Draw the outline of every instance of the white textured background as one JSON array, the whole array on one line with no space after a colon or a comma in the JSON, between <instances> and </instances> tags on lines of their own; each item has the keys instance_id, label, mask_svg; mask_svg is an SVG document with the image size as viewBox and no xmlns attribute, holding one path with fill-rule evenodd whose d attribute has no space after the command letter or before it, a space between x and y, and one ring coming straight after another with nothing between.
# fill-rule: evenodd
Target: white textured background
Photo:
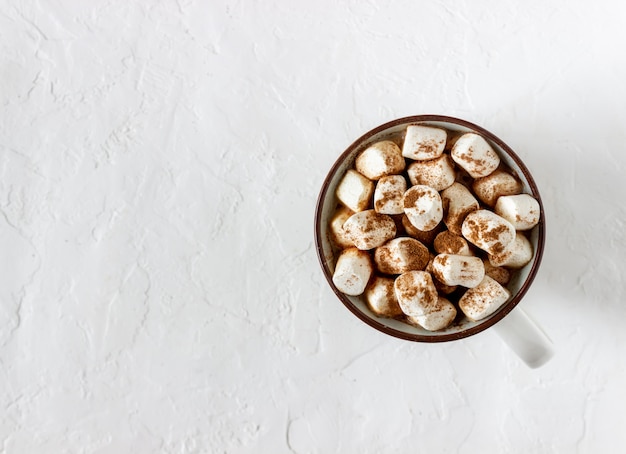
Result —
<instances>
[{"instance_id":1,"label":"white textured background","mask_svg":"<svg viewBox=\"0 0 626 454\"><path fill-rule=\"evenodd\" d=\"M316 1L16 1L0 1L0 453L479 453L622 453L626 442L626 177L626 3L614 1ZM421 345L390 338L362 324L335 299L321 274L313 245L313 212L323 177L341 151L367 130L397 117L428 113L455 115L486 127L511 145L533 170L544 199L548 230L547 249L537 281L522 305L555 342L556 358L540 369L530 370L490 331L453 344Z\"/></svg>"}]
</instances>

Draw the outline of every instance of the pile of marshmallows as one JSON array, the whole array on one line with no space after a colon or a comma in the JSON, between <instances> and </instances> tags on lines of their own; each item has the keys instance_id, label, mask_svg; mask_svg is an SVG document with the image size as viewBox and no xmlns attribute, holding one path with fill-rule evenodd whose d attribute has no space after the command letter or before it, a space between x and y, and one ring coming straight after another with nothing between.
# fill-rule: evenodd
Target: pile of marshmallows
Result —
<instances>
[{"instance_id":1,"label":"pile of marshmallows","mask_svg":"<svg viewBox=\"0 0 626 454\"><path fill-rule=\"evenodd\" d=\"M512 270L520 268L532 261L533 249L524 232L530 230L540 221L539 203L532 196L522 193L522 183L501 163L498 155L483 137L473 132L451 137L445 129L418 124L407 127L402 149L394 141L381 141L370 146L357 156L354 167L346 172L336 189L336 196L340 204L330 220L330 237L341 251L333 275L333 284L345 295L364 295L371 311L378 316L396 318L431 331L441 330L451 325L457 316L457 306L470 320L481 320L495 311L512 296L505 286L510 280Z\"/></svg>"}]
</instances>

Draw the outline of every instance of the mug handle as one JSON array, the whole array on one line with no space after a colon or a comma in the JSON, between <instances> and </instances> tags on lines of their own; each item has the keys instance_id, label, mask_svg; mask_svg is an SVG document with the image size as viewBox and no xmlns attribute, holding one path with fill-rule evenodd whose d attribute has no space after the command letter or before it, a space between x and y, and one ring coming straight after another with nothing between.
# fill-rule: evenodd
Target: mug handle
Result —
<instances>
[{"instance_id":1,"label":"mug handle","mask_svg":"<svg viewBox=\"0 0 626 454\"><path fill-rule=\"evenodd\" d=\"M536 323L532 321L524 311L520 308L516 307L500 321L491 327L496 333L510 349L531 368L537 368L548 362L554 354L554 350L552 342Z\"/></svg>"}]
</instances>

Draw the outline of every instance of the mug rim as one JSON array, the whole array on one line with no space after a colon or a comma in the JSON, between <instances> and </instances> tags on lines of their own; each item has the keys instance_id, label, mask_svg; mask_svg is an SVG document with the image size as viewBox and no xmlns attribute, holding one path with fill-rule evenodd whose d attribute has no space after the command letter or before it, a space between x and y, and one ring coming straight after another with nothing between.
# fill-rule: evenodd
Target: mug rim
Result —
<instances>
[{"instance_id":1,"label":"mug rim","mask_svg":"<svg viewBox=\"0 0 626 454\"><path fill-rule=\"evenodd\" d=\"M545 218L543 205L539 191L531 173L521 159L506 143L489 131L482 127L465 120L449 116L432 114L403 117L389 121L370 130L350 144L336 160L324 179L316 204L314 225L316 249L318 258L325 278L333 291L346 308L363 322L381 332L394 337L409 341L431 343L444 342L463 339L474 335L486 330L501 320L513 310L526 294L535 278L542 260L545 242ZM515 163L526 179L533 195L536 199L540 208L540 217L537 226L537 243L529 273L516 294L493 314L483 322L471 327L459 331L436 335L409 333L392 328L381 323L364 313L345 295L336 288L332 280L332 275L324 257L322 230L322 213L328 190L333 179L339 168L350 155L361 145L375 135L402 124L414 124L426 122L444 122L464 127L478 133L499 146Z\"/></svg>"}]
</instances>

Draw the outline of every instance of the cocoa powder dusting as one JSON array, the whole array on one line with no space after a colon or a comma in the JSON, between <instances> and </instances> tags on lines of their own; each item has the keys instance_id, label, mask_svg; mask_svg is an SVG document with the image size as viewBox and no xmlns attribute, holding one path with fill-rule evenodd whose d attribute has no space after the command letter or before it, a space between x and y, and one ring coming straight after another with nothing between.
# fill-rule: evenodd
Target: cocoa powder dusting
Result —
<instances>
[{"instance_id":1,"label":"cocoa powder dusting","mask_svg":"<svg viewBox=\"0 0 626 454\"><path fill-rule=\"evenodd\" d=\"M457 156L462 160L474 164L477 171L480 173L484 172L487 167L487 162L483 159L478 159L473 156L473 147L469 147L468 152L466 153L458 153Z\"/></svg>"},{"instance_id":2,"label":"cocoa powder dusting","mask_svg":"<svg viewBox=\"0 0 626 454\"><path fill-rule=\"evenodd\" d=\"M443 299L438 297L434 303L432 307L433 311L440 311L444 306L444 301Z\"/></svg>"},{"instance_id":3,"label":"cocoa powder dusting","mask_svg":"<svg viewBox=\"0 0 626 454\"><path fill-rule=\"evenodd\" d=\"M459 236L454 234L448 230L440 233L434 240L434 248L436 252L440 253L457 254L464 248L466 244L463 238Z\"/></svg>"},{"instance_id":4,"label":"cocoa powder dusting","mask_svg":"<svg viewBox=\"0 0 626 454\"><path fill-rule=\"evenodd\" d=\"M437 141L433 139L430 139L419 146L418 152L427 154L432 155L436 154L437 151L439 146L444 141Z\"/></svg>"},{"instance_id":5,"label":"cocoa powder dusting","mask_svg":"<svg viewBox=\"0 0 626 454\"><path fill-rule=\"evenodd\" d=\"M466 219L466 223L473 233L475 233L478 235L472 235L473 237L489 242L495 241L499 239L501 233L502 233L508 229L505 225L499 225L493 228L489 228L490 223L488 221L480 222L472 218Z\"/></svg>"},{"instance_id":6,"label":"cocoa powder dusting","mask_svg":"<svg viewBox=\"0 0 626 454\"><path fill-rule=\"evenodd\" d=\"M434 283L432 283L432 278L430 278L431 284L430 286L426 285L422 285L422 297L421 301L424 307L430 307L437 302L438 296L436 289L434 287Z\"/></svg>"},{"instance_id":7,"label":"cocoa powder dusting","mask_svg":"<svg viewBox=\"0 0 626 454\"><path fill-rule=\"evenodd\" d=\"M397 263L394 259L389 249L383 246L376 248L374 258L375 263L378 271L384 274L396 274Z\"/></svg>"},{"instance_id":8,"label":"cocoa powder dusting","mask_svg":"<svg viewBox=\"0 0 626 454\"><path fill-rule=\"evenodd\" d=\"M410 300L414 298L418 294L419 286L414 284L412 279L408 282L406 282L410 279L402 279L402 276L396 280L395 290L396 289L399 298L405 300Z\"/></svg>"},{"instance_id":9,"label":"cocoa powder dusting","mask_svg":"<svg viewBox=\"0 0 626 454\"><path fill-rule=\"evenodd\" d=\"M399 167L399 161L391 154L388 153L384 155L384 163L386 168L388 169L392 169L392 171ZM384 173L388 175L389 172Z\"/></svg>"},{"instance_id":10,"label":"cocoa powder dusting","mask_svg":"<svg viewBox=\"0 0 626 454\"><path fill-rule=\"evenodd\" d=\"M480 230L481 226L479 225L477 221L472 218L464 220L463 224L468 226L468 233L463 235L470 241L475 244L479 240L480 236Z\"/></svg>"},{"instance_id":11,"label":"cocoa powder dusting","mask_svg":"<svg viewBox=\"0 0 626 454\"><path fill-rule=\"evenodd\" d=\"M387 190L389 191L381 191L381 197L375 201L375 205L376 209L380 209L388 203L397 199L397 192L392 190Z\"/></svg>"},{"instance_id":12,"label":"cocoa powder dusting","mask_svg":"<svg viewBox=\"0 0 626 454\"><path fill-rule=\"evenodd\" d=\"M492 255L497 255L503 252L505 248L504 245L500 242L495 242L491 247L491 251Z\"/></svg>"},{"instance_id":13,"label":"cocoa powder dusting","mask_svg":"<svg viewBox=\"0 0 626 454\"><path fill-rule=\"evenodd\" d=\"M508 230L505 225L500 225L496 227L488 230L486 225L481 226L481 227L481 234L482 238L490 242L498 240L501 234Z\"/></svg>"},{"instance_id":14,"label":"cocoa powder dusting","mask_svg":"<svg viewBox=\"0 0 626 454\"><path fill-rule=\"evenodd\" d=\"M420 270L424 270L428 263L430 254L428 248L417 240L412 241L405 241L402 245L406 252L407 256L411 258L411 262L409 263L410 269Z\"/></svg>"},{"instance_id":15,"label":"cocoa powder dusting","mask_svg":"<svg viewBox=\"0 0 626 454\"><path fill-rule=\"evenodd\" d=\"M413 187L405 193L404 198L404 208L413 208L417 200L423 196L428 194L428 192L420 188Z\"/></svg>"},{"instance_id":16,"label":"cocoa powder dusting","mask_svg":"<svg viewBox=\"0 0 626 454\"><path fill-rule=\"evenodd\" d=\"M396 225L390 217L382 214L375 213L367 219L363 230L365 234L377 230L390 228L391 224Z\"/></svg>"},{"instance_id":17,"label":"cocoa powder dusting","mask_svg":"<svg viewBox=\"0 0 626 454\"><path fill-rule=\"evenodd\" d=\"M402 301L415 303L423 308L430 307L436 302L438 295L430 274L425 272L421 274L424 278L423 281L421 278L417 278L411 273L404 274L398 277L395 282L395 288L398 299Z\"/></svg>"}]
</instances>

